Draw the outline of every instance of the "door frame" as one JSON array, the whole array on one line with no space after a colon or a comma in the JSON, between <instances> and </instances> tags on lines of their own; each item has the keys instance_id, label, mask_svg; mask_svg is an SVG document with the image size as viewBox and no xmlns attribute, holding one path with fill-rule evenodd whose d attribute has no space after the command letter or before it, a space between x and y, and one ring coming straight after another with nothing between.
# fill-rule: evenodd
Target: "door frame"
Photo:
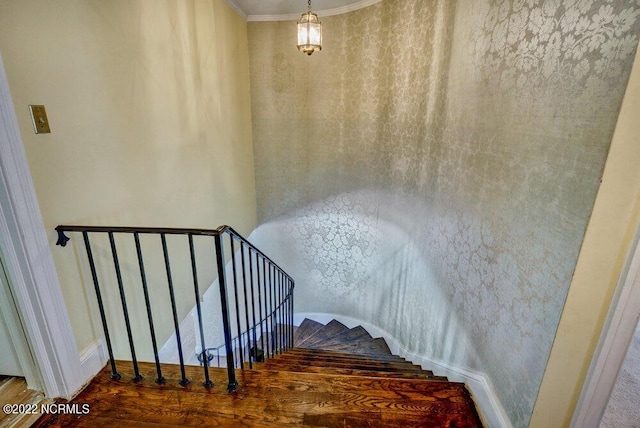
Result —
<instances>
[{"instance_id":1,"label":"door frame","mask_svg":"<svg viewBox=\"0 0 640 428\"><path fill-rule=\"evenodd\" d=\"M85 383L79 354L72 330L50 248L49 239L43 223L24 148L3 62L0 54L0 238L0 249L18 319L12 322L13 330L12 337L20 333L17 329L21 329L26 339L29 353L34 364L27 379L29 387L42 390L47 397L72 398Z\"/></svg>"},{"instance_id":2,"label":"door frame","mask_svg":"<svg viewBox=\"0 0 640 428\"><path fill-rule=\"evenodd\" d=\"M610 396L625 358L640 317L640 224L637 229L629 250L624 268L622 272L593 358L586 379L571 425L577 427L598 427L607 405Z\"/></svg>"},{"instance_id":3,"label":"door frame","mask_svg":"<svg viewBox=\"0 0 640 428\"><path fill-rule=\"evenodd\" d=\"M3 322L8 334L9 345L16 355L18 360L16 364L19 368L22 374L16 376L21 376L25 378L28 385L35 389L41 389L41 381L36 369L36 365L27 342L19 315L16 308L15 301L11 292L2 252L0 250L0 322ZM12 373L0 372L0 375L15 375ZM0 236L0 248L5 247L2 243L2 236Z\"/></svg>"}]
</instances>

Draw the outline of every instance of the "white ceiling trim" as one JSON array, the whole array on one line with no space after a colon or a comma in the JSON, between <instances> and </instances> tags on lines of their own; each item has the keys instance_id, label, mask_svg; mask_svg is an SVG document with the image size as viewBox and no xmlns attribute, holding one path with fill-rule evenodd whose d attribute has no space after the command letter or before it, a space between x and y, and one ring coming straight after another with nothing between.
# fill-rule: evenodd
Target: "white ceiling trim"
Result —
<instances>
[{"instance_id":1,"label":"white ceiling trim","mask_svg":"<svg viewBox=\"0 0 640 428\"><path fill-rule=\"evenodd\" d=\"M226 2L244 18L248 21L291 21L298 20L303 12L307 11L302 9L299 13L291 14L255 15L249 15L237 4L235 0L226 0ZM380 2L382 0L361 0L357 2L347 5L341 7L324 10L313 10L319 17L337 15L350 12L373 5Z\"/></svg>"},{"instance_id":2,"label":"white ceiling trim","mask_svg":"<svg viewBox=\"0 0 640 428\"><path fill-rule=\"evenodd\" d=\"M225 0L238 14L246 20L247 20L248 16L246 12L237 4L235 0Z\"/></svg>"}]
</instances>

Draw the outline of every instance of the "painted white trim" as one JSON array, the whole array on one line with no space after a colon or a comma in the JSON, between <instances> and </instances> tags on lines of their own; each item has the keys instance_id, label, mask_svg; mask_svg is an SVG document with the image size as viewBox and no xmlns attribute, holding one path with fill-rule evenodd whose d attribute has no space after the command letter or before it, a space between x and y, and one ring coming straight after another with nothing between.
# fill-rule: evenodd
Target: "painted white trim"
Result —
<instances>
[{"instance_id":1,"label":"painted white trim","mask_svg":"<svg viewBox=\"0 0 640 428\"><path fill-rule=\"evenodd\" d=\"M0 184L2 196L0 202L0 233L4 238L2 243L3 259L16 305L32 355L37 364L44 392L49 397L71 398L85 383L80 370L81 364L61 290L35 193L2 60L0 55Z\"/></svg>"},{"instance_id":2,"label":"painted white trim","mask_svg":"<svg viewBox=\"0 0 640 428\"><path fill-rule=\"evenodd\" d=\"M306 12L306 9L301 9L299 13L285 14L255 15L250 15L239 6L235 0L226 0L226 2L244 18L250 22L279 21L294 21L298 20L303 12ZM330 16L342 14L350 12L370 6L378 3L382 0L362 0L351 4L335 8L323 10L312 10L321 18L326 16Z\"/></svg>"},{"instance_id":3,"label":"painted white trim","mask_svg":"<svg viewBox=\"0 0 640 428\"><path fill-rule=\"evenodd\" d=\"M438 375L446 376L451 381L465 383L472 394L480 415L485 426L500 428L512 428L513 426L491 383L483 373L464 367L458 367L443 361L432 358L428 356L414 353L409 351L392 335L379 327L362 320L342 315L323 313L294 313L294 325L298 326L306 318L325 324L334 319L351 328L360 325L374 337L381 337L385 339L392 353L400 356L431 371Z\"/></svg>"},{"instance_id":4,"label":"painted white trim","mask_svg":"<svg viewBox=\"0 0 640 428\"><path fill-rule=\"evenodd\" d=\"M493 427L512 428L513 426L494 389L492 384L485 374L469 368L452 365L444 361L432 358L428 356L409 352L403 347L399 355L411 361L431 370L440 375L446 376L450 381L465 383L471 392L473 396L484 425L488 427Z\"/></svg>"},{"instance_id":5,"label":"painted white trim","mask_svg":"<svg viewBox=\"0 0 640 428\"><path fill-rule=\"evenodd\" d=\"M23 376L26 380L28 385L33 389L37 389L41 388L41 381L36 369L36 365L34 361L25 336L23 330L19 315L16 309L14 300L10 289L1 254L0 257L0 322L3 320L9 334L10 346L12 345L18 359L17 364L22 373L16 375ZM0 248L5 248L2 240L2 236L0 233ZM13 373L0 372L0 374L7 375L13 375ZM4 218L0 218L0 222L4 222ZM0 227L3 231L5 227Z\"/></svg>"},{"instance_id":6,"label":"painted white trim","mask_svg":"<svg viewBox=\"0 0 640 428\"><path fill-rule=\"evenodd\" d=\"M633 337L640 315L640 228L631 246L625 268L621 276L593 359L571 424L572 427L598 428L617 378L618 373L623 364L629 345Z\"/></svg>"},{"instance_id":7,"label":"painted white trim","mask_svg":"<svg viewBox=\"0 0 640 428\"><path fill-rule=\"evenodd\" d=\"M108 357L105 348L101 339L98 339L85 348L80 354L80 358L82 375L85 379L90 380L99 372L104 368L108 361Z\"/></svg>"}]
</instances>

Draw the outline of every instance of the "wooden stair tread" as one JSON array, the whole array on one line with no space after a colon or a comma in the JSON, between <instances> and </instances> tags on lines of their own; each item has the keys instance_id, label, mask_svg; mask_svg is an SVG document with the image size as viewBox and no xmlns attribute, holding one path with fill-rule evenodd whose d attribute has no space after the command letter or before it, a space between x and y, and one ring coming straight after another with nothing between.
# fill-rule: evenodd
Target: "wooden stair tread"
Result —
<instances>
[{"instance_id":1,"label":"wooden stair tread","mask_svg":"<svg viewBox=\"0 0 640 428\"><path fill-rule=\"evenodd\" d=\"M423 373L422 369L416 366L395 364L391 363L385 364L368 364L362 363L340 362L305 361L307 365L317 367L351 368L362 370L386 371L404 373ZM302 362L292 362L275 358L263 363L270 366L286 367L286 365L290 363L297 364L302 364Z\"/></svg>"},{"instance_id":2,"label":"wooden stair tread","mask_svg":"<svg viewBox=\"0 0 640 428\"><path fill-rule=\"evenodd\" d=\"M349 330L345 325L341 323L336 320L333 320L328 323L316 331L311 335L297 343L297 346L306 346L312 344L319 344L335 335L343 332Z\"/></svg>"},{"instance_id":3,"label":"wooden stair tread","mask_svg":"<svg viewBox=\"0 0 640 428\"><path fill-rule=\"evenodd\" d=\"M299 327L276 324L272 334L266 333L257 338L257 347L263 350L266 358L265 362L254 362L249 370L247 345L233 351L238 363L242 353L243 369L237 369L238 390L232 394L227 393L227 372L226 368L208 367L208 373L214 387L206 388L202 385L204 367L185 366L185 374L192 382L184 387L177 382L181 378L180 365L162 364L162 372L168 383L159 385L155 383L155 364L139 363L141 374L147 379L134 383L131 363L118 362L118 369L124 376L122 380L112 382L108 365L74 401L80 403L89 401L92 393L104 398L91 401L91 415L79 419L73 415L55 415L52 421L37 426L67 426L130 425L155 427L208 425L219 426L279 427L286 426L335 427L433 427L438 426L461 427L482 427L472 399L464 384L452 382L391 353L388 345L383 338L374 338L361 326L350 328L335 320L324 325L305 318ZM295 347L283 352L273 350L273 342L288 344L292 333ZM222 365L226 364L226 357L221 356Z\"/></svg>"},{"instance_id":4,"label":"wooden stair tread","mask_svg":"<svg viewBox=\"0 0 640 428\"><path fill-rule=\"evenodd\" d=\"M279 365L266 362L268 363L254 365L254 370L280 370L294 372L303 372L310 373L331 374L348 376L381 377L403 379L426 379L434 381L448 381L447 377L435 376L429 372L421 373L413 373L393 371L379 371L372 369L366 369L344 368L320 366L313 366L306 364L295 364L291 363Z\"/></svg>"},{"instance_id":5,"label":"wooden stair tread","mask_svg":"<svg viewBox=\"0 0 640 428\"><path fill-rule=\"evenodd\" d=\"M269 360L266 362L273 361L287 362L295 364L312 363L316 365L326 364L327 365L347 365L351 364L355 366L368 367L379 367L396 368L400 370L422 370L422 367L419 366L408 361L384 361L343 357L334 357L328 356L325 358L320 355L315 356L311 358L298 355L291 354L287 352Z\"/></svg>"},{"instance_id":6,"label":"wooden stair tread","mask_svg":"<svg viewBox=\"0 0 640 428\"><path fill-rule=\"evenodd\" d=\"M223 391L226 395L227 372L226 368L209 367L209 377L214 383L214 387L210 389L204 388L201 384L204 368L199 366L184 366L186 377L192 381L186 386L181 386L178 382L181 377L180 365L176 364L162 364L162 374L168 381L164 384L156 384L154 380L156 376L156 368L154 363L146 362L138 362L139 371L145 380L138 382L133 382L134 373L131 361L117 361L118 372L122 374L122 379L114 381L110 379L110 366L107 364L98 375L93 379L91 383L103 383L107 385L120 385L131 384L141 387L176 390L188 390L196 393L209 394ZM252 373L258 371L265 373L264 377L277 378L282 377L297 383L301 382L300 379L308 379L300 376L307 374L289 373L271 370L263 366L268 363L255 363L259 370L241 369L236 369L236 376L240 379L252 379ZM344 375L329 374L325 375L346 382L350 382ZM394 383L392 378L379 386L385 388ZM408 381L429 382L428 379L408 379ZM465 384L458 382L448 382L463 386ZM323 375L320 373L308 373L308 375ZM416 388L415 384L409 388ZM311 390L317 387L310 386ZM424 388L418 385L418 389ZM322 388L318 390L326 390Z\"/></svg>"},{"instance_id":7,"label":"wooden stair tread","mask_svg":"<svg viewBox=\"0 0 640 428\"><path fill-rule=\"evenodd\" d=\"M291 426L343 426L348 419L350 426L405 427L433 426L482 427L471 398L463 384L413 379L392 379L306 373L292 373L263 370L238 370L239 389L235 394L227 394L224 382L224 369L211 369L212 377L217 384L209 390L198 386L181 387L172 380L166 385L158 385L151 381L136 383L128 380L110 381L107 366L94 381L71 402L91 404L91 413L82 416L61 414L54 417L48 426L93 426L114 424L144 426L197 426L206 425L270 427ZM154 364L140 363L141 371L151 378L154 372ZM195 377L200 368L188 367L187 375ZM166 370L178 374L179 366Z\"/></svg>"},{"instance_id":8,"label":"wooden stair tread","mask_svg":"<svg viewBox=\"0 0 640 428\"><path fill-rule=\"evenodd\" d=\"M329 345L322 348L324 349L355 354L388 355L393 355L383 338L377 338L366 341L356 341L339 344ZM306 347L305 343L300 347Z\"/></svg>"},{"instance_id":9,"label":"wooden stair tread","mask_svg":"<svg viewBox=\"0 0 640 428\"><path fill-rule=\"evenodd\" d=\"M401 357L393 355L356 354L310 348L291 348L285 353L288 355L295 355L306 358L314 359L319 359L323 358L328 359L337 359L359 361L372 361L395 362L403 363L408 361Z\"/></svg>"},{"instance_id":10,"label":"wooden stair tread","mask_svg":"<svg viewBox=\"0 0 640 428\"><path fill-rule=\"evenodd\" d=\"M326 339L321 342L321 347L325 348L328 346L341 344L347 342L362 341L360 340L368 341L374 338L361 326L358 326L334 335L331 337Z\"/></svg>"},{"instance_id":11,"label":"wooden stair tread","mask_svg":"<svg viewBox=\"0 0 640 428\"><path fill-rule=\"evenodd\" d=\"M78 403L91 402L91 413L80 418L75 415L56 415L48 422L39 422L38 426L85 426L128 425L155 427L210 425L215 426L279 427L284 426L335 427L483 427L472 399L464 384L450 381L393 354L384 339L371 337L362 327L349 328L335 320L325 325L307 319L295 330L285 325L276 325L274 329L280 343L292 333L296 347L282 353L272 351L272 335L264 334L257 342L258 347L264 346L265 362L252 364L253 370L248 369L246 349L243 350L244 369L235 370L239 388L232 394L227 393L227 369L211 367L207 368L213 387L202 386L204 367L184 366L186 377L194 381L183 387L177 382L181 377L180 365L162 364L162 372L168 383L155 384L155 364L139 362L140 372L147 380L133 383L133 371L131 363L118 362L118 369L124 376L122 380L112 382L108 365L74 401Z\"/></svg>"},{"instance_id":12,"label":"wooden stair tread","mask_svg":"<svg viewBox=\"0 0 640 428\"><path fill-rule=\"evenodd\" d=\"M294 335L294 345L304 340L310 336L318 330L324 326L321 323L305 318L302 323L298 327Z\"/></svg>"}]
</instances>

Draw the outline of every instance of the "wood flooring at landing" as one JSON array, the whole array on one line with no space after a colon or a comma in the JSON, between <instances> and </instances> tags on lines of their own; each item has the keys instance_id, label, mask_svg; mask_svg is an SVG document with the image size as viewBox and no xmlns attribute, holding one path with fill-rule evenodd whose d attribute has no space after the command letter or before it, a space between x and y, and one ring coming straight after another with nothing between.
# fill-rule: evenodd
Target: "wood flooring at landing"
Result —
<instances>
[{"instance_id":1,"label":"wood flooring at landing","mask_svg":"<svg viewBox=\"0 0 640 428\"><path fill-rule=\"evenodd\" d=\"M450 381L391 353L384 339L371 337L362 327L349 328L334 320L325 325L305 319L294 333L294 348L273 352L269 335L264 341L269 358L262 362L252 362L252 369L236 370L238 389L233 393L227 393L227 369L210 367L207 372L214 386L206 389L202 384L205 378L204 367L185 366L185 376L192 381L186 387L179 384L182 374L179 365L163 364L158 374L153 363L140 363L139 368L145 380L135 383L132 362L116 362L117 370L124 375L120 380L111 380L111 367L107 366L69 405L70 413L41 418L39 427L81 427L114 426L168 427L203 426L244 427L403 427L470 427L483 427L472 399L464 384ZM158 384L153 380L160 375L168 380L165 384Z\"/></svg>"},{"instance_id":2,"label":"wood flooring at landing","mask_svg":"<svg viewBox=\"0 0 640 428\"><path fill-rule=\"evenodd\" d=\"M141 369L147 380L137 384L129 379L111 381L109 372L106 367L72 403L89 405L89 414L63 415L42 418L37 427L58 427L134 426L163 427L192 426L263 427L300 426L323 427L481 427L480 422L464 384L438 381L310 373L298 373L258 369L237 371L240 386L236 394L226 392L226 369L210 368L214 387L208 390L196 381L184 388L176 382L180 377L176 366L164 375L173 378L167 384L159 385L154 382L154 365L142 363ZM196 379L202 376L202 368L187 367L187 378Z\"/></svg>"},{"instance_id":3,"label":"wood flooring at landing","mask_svg":"<svg viewBox=\"0 0 640 428\"><path fill-rule=\"evenodd\" d=\"M0 404L4 410L0 414L0 427L5 428L17 428L28 427L37 421L40 416L40 405L52 403L52 400L45 399L42 392L27 388L27 383L24 378L18 377L9 377L0 375ZM37 412L32 411L37 409ZM28 412L23 411L28 410Z\"/></svg>"}]
</instances>

